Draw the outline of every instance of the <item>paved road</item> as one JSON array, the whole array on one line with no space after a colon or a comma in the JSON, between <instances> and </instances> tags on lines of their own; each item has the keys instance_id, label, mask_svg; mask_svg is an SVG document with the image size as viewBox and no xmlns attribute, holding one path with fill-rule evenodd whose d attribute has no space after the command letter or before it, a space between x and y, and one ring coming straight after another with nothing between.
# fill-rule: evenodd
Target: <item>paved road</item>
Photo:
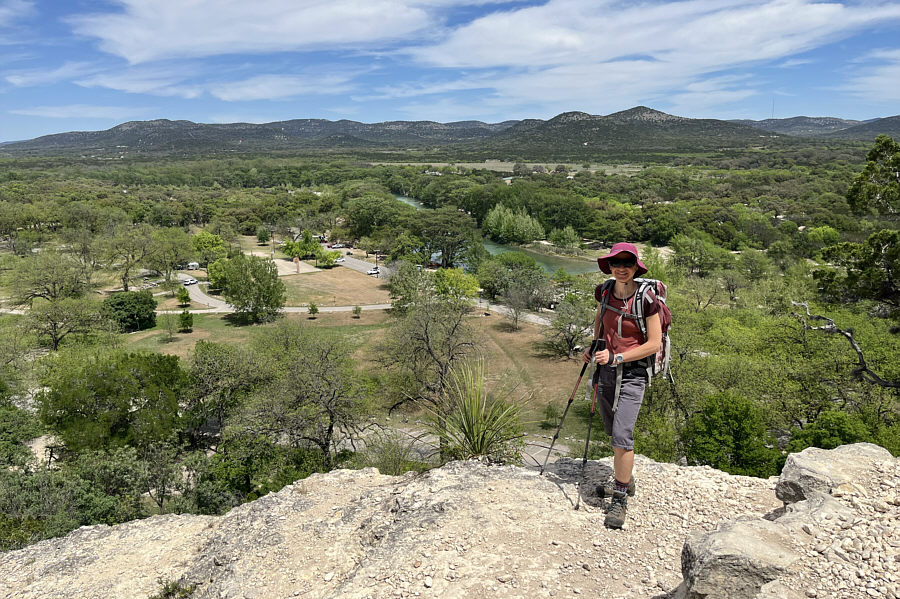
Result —
<instances>
[{"instance_id":1,"label":"paved road","mask_svg":"<svg viewBox=\"0 0 900 599\"><path fill-rule=\"evenodd\" d=\"M198 314L207 313L230 313L234 311L234 307L220 299L207 295L198 284L186 286L192 302L210 306L210 309L201 309L189 310L189 312ZM507 316L510 310L505 306L491 303L485 300L478 300L477 304L481 309ZM549 318L538 314L530 313L524 313L520 316L520 320L545 326L550 324ZM352 311L355 306L320 306L319 312L343 312ZM385 310L390 308L391 304L360 305L361 310ZM284 313L306 313L309 309L304 306L283 307ZM351 259L356 263L366 264L371 269L371 263L348 257L346 262L340 264L350 264ZM178 278L183 281L189 278L186 274L179 274ZM181 311L169 311L164 313L178 313ZM381 277L388 276L382 272Z\"/></svg>"}]
</instances>

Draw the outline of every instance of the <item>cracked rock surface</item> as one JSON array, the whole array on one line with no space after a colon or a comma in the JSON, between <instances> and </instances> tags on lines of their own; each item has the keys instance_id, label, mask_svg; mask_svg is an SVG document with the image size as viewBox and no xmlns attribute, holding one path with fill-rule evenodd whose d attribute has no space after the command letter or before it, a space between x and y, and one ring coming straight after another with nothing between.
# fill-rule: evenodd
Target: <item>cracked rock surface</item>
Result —
<instances>
[{"instance_id":1,"label":"cracked rock surface","mask_svg":"<svg viewBox=\"0 0 900 599\"><path fill-rule=\"evenodd\" d=\"M630 500L626 528L614 531L603 527L605 501L596 497L594 488L611 474L611 458L588 463L580 493L581 460L562 460L550 466L544 476L527 468L455 462L421 475L385 476L372 469L317 474L221 516L163 515L121 525L84 527L63 538L47 540L17 551L0 554L0 598L148 597L161 591L158 579L196 585L194 598L291 597L325 598L452 597L670 597L703 591L682 583L682 571L706 582L719 575L701 563L749 564L749 557L722 558L735 544L741 551L755 543L771 554L773 545L784 549L781 561L757 568L758 577L742 590L763 597L780 597L778 583L799 596L891 597L897 542L897 464L893 458L878 461L873 480L891 479L864 498L845 489L793 503L777 520L770 521L783 505L774 495L776 480L734 476L709 468L662 464L636 457L637 495ZM863 595L843 595L839 584L845 581L842 554L865 562L865 575L878 579L881 589L862 585ZM684 541L719 533L711 545L725 549L718 553L689 550ZM762 535L757 542L741 543L743 535ZM827 574L810 581L809 572L821 572L827 564Z\"/></svg>"}]
</instances>

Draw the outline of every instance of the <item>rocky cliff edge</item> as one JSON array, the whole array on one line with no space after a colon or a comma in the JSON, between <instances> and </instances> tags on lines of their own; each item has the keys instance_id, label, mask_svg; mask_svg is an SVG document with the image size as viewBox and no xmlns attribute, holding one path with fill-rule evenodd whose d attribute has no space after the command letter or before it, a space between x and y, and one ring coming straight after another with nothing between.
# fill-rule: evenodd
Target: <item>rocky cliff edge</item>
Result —
<instances>
[{"instance_id":1,"label":"rocky cliff edge","mask_svg":"<svg viewBox=\"0 0 900 599\"><path fill-rule=\"evenodd\" d=\"M900 464L888 452L874 445L858 444L827 451L812 449L790 456L781 478L761 479L729 475L706 467L682 467L636 458L637 495L630 501L627 528L616 532L603 528L604 502L595 496L595 486L611 474L611 461L589 462L579 497L580 460L560 460L543 475L526 468L455 462L421 475L385 476L372 469L315 475L221 516L162 515L117 526L92 526L0 556L0 598L147 598L160 592L162 580L194 588L191 598L206 598L569 597L573 596L699 598L897 597L900 538Z\"/></svg>"}]
</instances>

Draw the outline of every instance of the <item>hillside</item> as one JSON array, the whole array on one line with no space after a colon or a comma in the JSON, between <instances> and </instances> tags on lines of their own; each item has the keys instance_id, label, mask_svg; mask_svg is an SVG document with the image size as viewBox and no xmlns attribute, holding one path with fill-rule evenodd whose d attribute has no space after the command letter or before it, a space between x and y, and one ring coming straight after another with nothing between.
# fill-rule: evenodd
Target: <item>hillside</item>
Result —
<instances>
[{"instance_id":1,"label":"hillside","mask_svg":"<svg viewBox=\"0 0 900 599\"><path fill-rule=\"evenodd\" d=\"M603 504L591 490L610 473L610 459L589 463L580 510L575 509L580 460L561 460L543 477L526 468L455 462L421 475L383 476L373 469L314 475L220 517L163 515L121 525L84 527L66 536L0 555L0 598L148 597L160 591L160 580L195 587L192 598L283 597L347 598L426 597L567 597L571 596L707 598L896 597L896 558L900 540L900 499L898 492L899 461L878 446L858 444L827 451L812 449L790 456L780 481L733 476L705 467L681 467L637 457L638 494L631 502L626 530L612 531L602 527ZM789 505L783 511L775 493Z\"/></svg>"},{"instance_id":2,"label":"hillside","mask_svg":"<svg viewBox=\"0 0 900 599\"><path fill-rule=\"evenodd\" d=\"M746 119L729 121L731 122L781 134L805 137L815 137L825 135L837 131L844 130L862 123L862 121L843 119L831 117L814 117L799 116L790 118L774 119L766 119L757 121Z\"/></svg>"},{"instance_id":3,"label":"hillside","mask_svg":"<svg viewBox=\"0 0 900 599\"><path fill-rule=\"evenodd\" d=\"M514 125L485 141L484 147L491 150L530 156L553 156L570 159L585 155L643 152L670 152L713 151L736 147L741 148L773 144L772 134L743 125L715 119L692 119L671 115L645 107L641 106L604 116L577 112L563 113L547 121Z\"/></svg>"},{"instance_id":4,"label":"hillside","mask_svg":"<svg viewBox=\"0 0 900 599\"><path fill-rule=\"evenodd\" d=\"M869 142L871 143L878 135L885 134L890 136L896 139L900 139L900 115L869 121L846 129L829 134L827 137L833 139L858 140Z\"/></svg>"},{"instance_id":5,"label":"hillside","mask_svg":"<svg viewBox=\"0 0 900 599\"><path fill-rule=\"evenodd\" d=\"M160 119L151 121L131 121L103 131L61 133L5 145L4 150L19 153L87 152L100 154L146 152L172 152L273 150L348 147L364 149L389 145L409 145L416 146L453 143L485 138L512 125L515 121L493 124L470 121L443 124L429 121L399 121L369 124L345 120L301 119L261 124L240 123L228 124L208 124Z\"/></svg>"}]
</instances>

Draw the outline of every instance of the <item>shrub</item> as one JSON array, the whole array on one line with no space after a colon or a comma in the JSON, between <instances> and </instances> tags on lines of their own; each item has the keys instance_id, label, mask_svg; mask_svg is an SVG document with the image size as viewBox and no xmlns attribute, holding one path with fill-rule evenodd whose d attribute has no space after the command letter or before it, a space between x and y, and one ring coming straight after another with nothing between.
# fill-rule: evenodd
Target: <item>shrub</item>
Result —
<instances>
[{"instance_id":1,"label":"shrub","mask_svg":"<svg viewBox=\"0 0 900 599\"><path fill-rule=\"evenodd\" d=\"M191 332L193 325L193 314L185 310L179 315L179 332Z\"/></svg>"},{"instance_id":2,"label":"shrub","mask_svg":"<svg viewBox=\"0 0 900 599\"><path fill-rule=\"evenodd\" d=\"M183 286L178 288L176 292L176 296L179 304L184 306L190 304L190 295L187 289Z\"/></svg>"},{"instance_id":3,"label":"shrub","mask_svg":"<svg viewBox=\"0 0 900 599\"><path fill-rule=\"evenodd\" d=\"M308 307L308 312L311 318L313 318L318 314L319 310L316 304L312 302L311 302Z\"/></svg>"},{"instance_id":4,"label":"shrub","mask_svg":"<svg viewBox=\"0 0 900 599\"><path fill-rule=\"evenodd\" d=\"M355 465L362 467L376 467L382 474L398 476L408 471L423 471L428 468L428 464L419 459L415 447L416 438L405 438L402 434L395 431L389 431L367 438L365 450L355 456Z\"/></svg>"},{"instance_id":5,"label":"shrub","mask_svg":"<svg viewBox=\"0 0 900 599\"><path fill-rule=\"evenodd\" d=\"M824 449L832 449L844 444L873 441L872 435L858 415L845 412L831 411L826 411L819 414L817 418L802 429L794 429L788 448L789 453L801 451L808 447L816 447Z\"/></svg>"},{"instance_id":6,"label":"shrub","mask_svg":"<svg viewBox=\"0 0 900 599\"><path fill-rule=\"evenodd\" d=\"M484 368L480 361L477 366L465 365L454 374L448 393L448 409L442 413L432 411L427 427L440 439L442 456L458 459L483 458L501 462L514 462L519 460L522 443L522 433L519 421L520 407L489 396L485 385Z\"/></svg>"},{"instance_id":7,"label":"shrub","mask_svg":"<svg viewBox=\"0 0 900 599\"><path fill-rule=\"evenodd\" d=\"M774 448L775 442L766 431L763 411L750 400L740 394L728 391L708 397L703 401L700 411L691 418L685 430L686 456L692 463L711 466L732 474L766 477L776 474L780 452Z\"/></svg>"},{"instance_id":8,"label":"shrub","mask_svg":"<svg viewBox=\"0 0 900 599\"><path fill-rule=\"evenodd\" d=\"M355 306L354 306L352 311L353 317L359 319L361 316L362 309L361 306L357 305Z\"/></svg>"},{"instance_id":9,"label":"shrub","mask_svg":"<svg viewBox=\"0 0 900 599\"><path fill-rule=\"evenodd\" d=\"M118 323L122 329L129 332L151 328L156 325L156 302L149 290L134 292L120 292L112 295L104 300L102 310L107 317Z\"/></svg>"}]
</instances>

